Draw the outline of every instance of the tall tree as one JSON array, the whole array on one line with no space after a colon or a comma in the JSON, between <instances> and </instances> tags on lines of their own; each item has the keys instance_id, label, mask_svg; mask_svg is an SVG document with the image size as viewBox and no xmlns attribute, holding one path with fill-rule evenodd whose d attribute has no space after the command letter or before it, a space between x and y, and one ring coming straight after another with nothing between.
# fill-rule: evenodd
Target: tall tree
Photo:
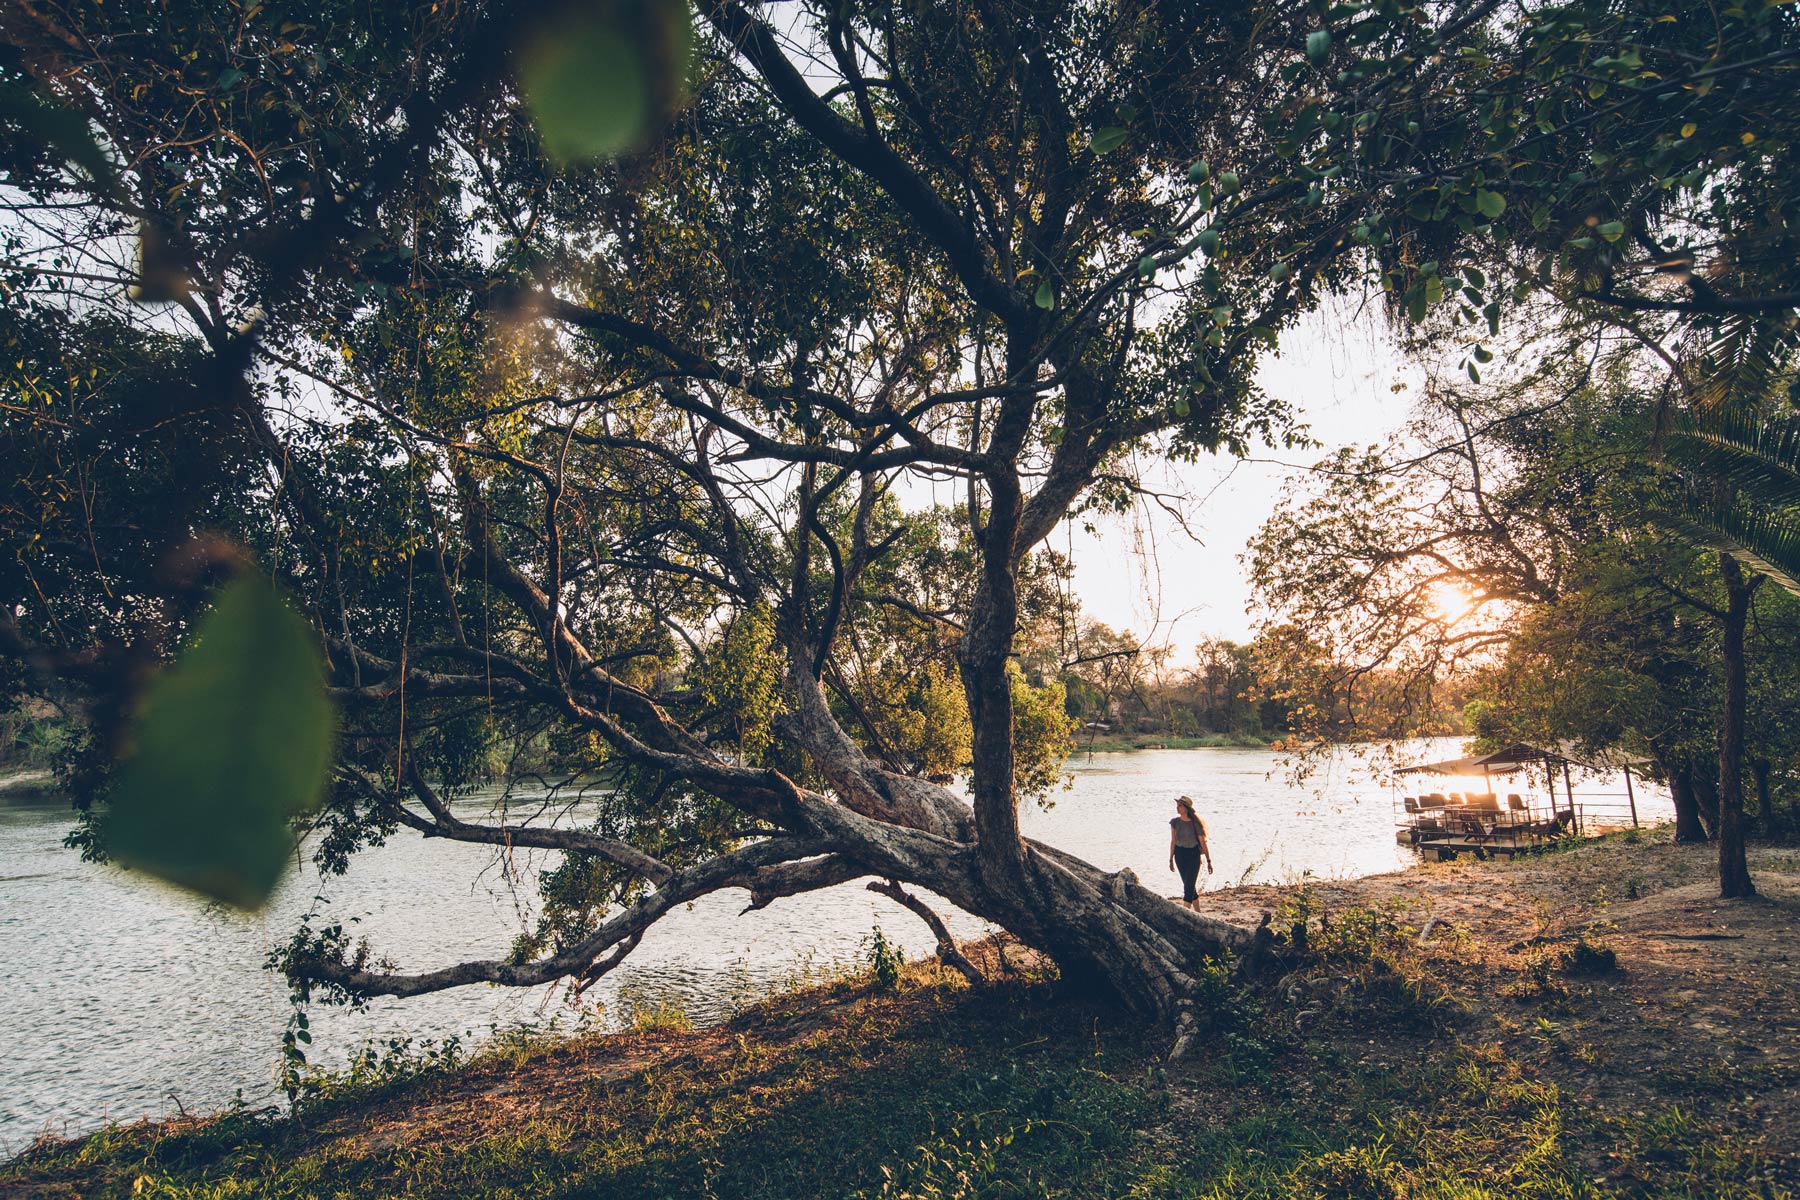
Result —
<instances>
[{"instance_id":1,"label":"tall tree","mask_svg":"<svg viewBox=\"0 0 1800 1200\"><path fill-rule=\"evenodd\" d=\"M181 401L239 439L183 444L189 460L250 464L255 487L224 520L188 506L162 541L221 527L285 587L315 633L343 728L317 851L328 868L403 826L431 837L558 850L538 926L509 956L414 972L373 966L336 928L305 932L287 959L295 979L340 995L415 994L472 982L589 981L613 967L669 908L722 887L748 888L753 905L863 875L928 888L1050 953L1070 981L1100 986L1169 1021L1186 1011L1203 957L1250 945L1250 931L1195 914L1019 833L1018 804L1048 783L1065 736L1060 693L1009 664L1033 615L1044 539L1076 505L1129 493L1132 451L1192 455L1281 430L1284 416L1252 384L1253 352L1349 270L1344 213L1286 170L1265 126L1300 91L1329 86L1307 9L807 6L774 18L731 1L703 9L686 111L624 158L584 165L557 105L594 76L570 71L560 48L598 44L593 13L486 5L391 11L367 27L355 7L254 9L194 2L143 13L98 4L22 9L7 30L17 52L9 85L83 114L122 171L101 199L75 169L15 176L55 235L18 238L19 302L62 313L114 306L125 281L198 359ZM154 568L118 575L105 530L92 558L22 535L17 556L57 584L9 605L8 649L51 669L145 640L141 614L165 589ZM465 819L450 803L508 745L607 773L590 823ZM967 755L972 805L922 778ZM169 647L214 637L191 607L166 622ZM72 597L104 597L120 629L70 618ZM97 786L91 844L104 854L110 804ZM1381 25L1390 50L1425 34L1396 20ZM966 714L968 742L920 727Z\"/></svg>"}]
</instances>

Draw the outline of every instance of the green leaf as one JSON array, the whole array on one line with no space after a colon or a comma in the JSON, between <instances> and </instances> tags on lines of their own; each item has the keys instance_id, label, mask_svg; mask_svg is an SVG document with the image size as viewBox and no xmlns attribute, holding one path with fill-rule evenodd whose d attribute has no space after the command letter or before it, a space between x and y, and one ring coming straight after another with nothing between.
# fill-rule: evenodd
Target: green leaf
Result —
<instances>
[{"instance_id":1,"label":"green leaf","mask_svg":"<svg viewBox=\"0 0 1800 1200\"><path fill-rule=\"evenodd\" d=\"M220 73L216 81L216 86L222 91L228 91L241 82L245 74L242 70L235 68L228 68Z\"/></svg>"},{"instance_id":2,"label":"green leaf","mask_svg":"<svg viewBox=\"0 0 1800 1200\"><path fill-rule=\"evenodd\" d=\"M227 586L180 658L154 679L143 695L131 735L132 749L120 766L105 827L106 848L117 861L218 900L251 910L263 905L280 880L294 850L291 821L316 809L324 791L332 755L333 717L309 627L261 576L250 574Z\"/></svg>"},{"instance_id":3,"label":"green leaf","mask_svg":"<svg viewBox=\"0 0 1800 1200\"><path fill-rule=\"evenodd\" d=\"M1472 381L1476 383L1481 383L1481 377L1477 368L1473 360L1465 363L1467 373Z\"/></svg>"},{"instance_id":4,"label":"green leaf","mask_svg":"<svg viewBox=\"0 0 1800 1200\"><path fill-rule=\"evenodd\" d=\"M86 121L75 112L46 101L30 88L20 83L0 81L0 126L9 126L7 140L13 142L15 128L28 142L35 141L60 159L77 167L104 192L112 192L115 178L111 162L94 137Z\"/></svg>"},{"instance_id":5,"label":"green leaf","mask_svg":"<svg viewBox=\"0 0 1800 1200\"><path fill-rule=\"evenodd\" d=\"M1608 242L1616 242L1622 238L1626 230L1624 223L1616 220L1599 225L1597 232Z\"/></svg>"},{"instance_id":6,"label":"green leaf","mask_svg":"<svg viewBox=\"0 0 1800 1200\"><path fill-rule=\"evenodd\" d=\"M1216 229L1208 228L1200 233L1197 240L1198 247L1206 256L1211 257L1216 256L1220 243L1220 235Z\"/></svg>"},{"instance_id":7,"label":"green leaf","mask_svg":"<svg viewBox=\"0 0 1800 1200\"><path fill-rule=\"evenodd\" d=\"M1269 274L1272 281L1278 284L1287 280L1291 272L1289 265L1282 262L1276 262L1271 266Z\"/></svg>"},{"instance_id":8,"label":"green leaf","mask_svg":"<svg viewBox=\"0 0 1800 1200\"><path fill-rule=\"evenodd\" d=\"M1190 415L1191 409L1190 403L1185 396L1178 396L1174 403L1174 410L1177 417L1181 419L1185 419Z\"/></svg>"},{"instance_id":9,"label":"green leaf","mask_svg":"<svg viewBox=\"0 0 1800 1200\"><path fill-rule=\"evenodd\" d=\"M1206 160L1202 159L1190 166L1188 173L1189 181L1197 184L1204 183L1210 176L1210 167Z\"/></svg>"},{"instance_id":10,"label":"green leaf","mask_svg":"<svg viewBox=\"0 0 1800 1200\"><path fill-rule=\"evenodd\" d=\"M1155 274L1156 264L1154 257L1149 255L1144 255L1139 260L1137 269L1140 276L1147 278Z\"/></svg>"},{"instance_id":11,"label":"green leaf","mask_svg":"<svg viewBox=\"0 0 1800 1200\"><path fill-rule=\"evenodd\" d=\"M1486 190L1477 191L1476 203L1481 214L1491 220L1496 219L1504 212L1506 205L1505 198L1498 193Z\"/></svg>"},{"instance_id":12,"label":"green leaf","mask_svg":"<svg viewBox=\"0 0 1800 1200\"><path fill-rule=\"evenodd\" d=\"M128 298L137 303L153 304L177 301L189 295L193 287L185 266L164 234L154 225L146 224L140 231L136 280L127 289Z\"/></svg>"},{"instance_id":13,"label":"green leaf","mask_svg":"<svg viewBox=\"0 0 1800 1200\"><path fill-rule=\"evenodd\" d=\"M1425 276L1423 287L1423 294L1427 305L1434 306L1442 301L1444 294L1444 290L1441 277L1435 274Z\"/></svg>"},{"instance_id":14,"label":"green leaf","mask_svg":"<svg viewBox=\"0 0 1800 1200\"><path fill-rule=\"evenodd\" d=\"M630 150L642 142L653 123L681 95L692 41L686 4L667 0L629 0L623 3L566 9L562 18L548 22L528 39L519 57L518 78L546 150L564 163L591 160Z\"/></svg>"},{"instance_id":15,"label":"green leaf","mask_svg":"<svg viewBox=\"0 0 1800 1200\"><path fill-rule=\"evenodd\" d=\"M1240 181L1238 175L1231 171L1220 172L1217 183L1218 193L1223 196L1234 195L1240 188Z\"/></svg>"},{"instance_id":16,"label":"green leaf","mask_svg":"<svg viewBox=\"0 0 1800 1200\"><path fill-rule=\"evenodd\" d=\"M1328 57L1331 49L1332 39L1329 30L1317 30L1307 36L1305 44L1306 57L1315 65L1322 64Z\"/></svg>"},{"instance_id":17,"label":"green leaf","mask_svg":"<svg viewBox=\"0 0 1800 1200\"><path fill-rule=\"evenodd\" d=\"M1046 280L1039 284L1034 293L1034 303L1041 309L1048 311L1053 310L1055 306L1055 295L1053 286L1050 281Z\"/></svg>"},{"instance_id":18,"label":"green leaf","mask_svg":"<svg viewBox=\"0 0 1800 1200\"><path fill-rule=\"evenodd\" d=\"M1097 155L1104 155L1117 148L1125 139L1128 133L1125 129L1114 126L1100 129L1090 137L1089 148Z\"/></svg>"}]
</instances>

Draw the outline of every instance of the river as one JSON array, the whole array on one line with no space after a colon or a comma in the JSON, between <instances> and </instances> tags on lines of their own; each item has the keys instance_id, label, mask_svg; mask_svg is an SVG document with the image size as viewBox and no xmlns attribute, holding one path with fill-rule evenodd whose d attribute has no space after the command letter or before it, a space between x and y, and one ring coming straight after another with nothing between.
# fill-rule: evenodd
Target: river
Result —
<instances>
[{"instance_id":1,"label":"river","mask_svg":"<svg viewBox=\"0 0 1800 1200\"><path fill-rule=\"evenodd\" d=\"M348 876L324 883L309 871L291 877L265 912L254 917L207 909L184 895L118 869L87 864L60 844L71 817L59 799L0 795L0 1154L15 1152L40 1133L75 1134L109 1121L221 1108L238 1096L255 1106L276 1100L272 1070L289 1012L285 984L261 966L270 947L286 940L309 907L369 938L378 952L409 969L439 965L461 958L503 955L521 926L539 856L516 855L509 874L487 848L400 835L357 857ZM1286 782L1278 756L1261 750L1215 749L1100 754L1071 761L1072 786L1022 815L1025 832L1111 869L1130 866L1150 885L1180 890L1167 868L1168 821L1176 794L1191 794L1209 828L1217 870L1209 884L1370 875L1408 864L1411 855L1394 844L1390 795L1346 756L1304 788ZM931 953L932 940L915 916L854 884L787 900L743 916L744 892L719 893L676 912L654 927L628 961L587 993L613 1021L636 1004L676 1004L701 1024L814 969L857 957L875 926L913 956ZM497 1029L572 1019L566 1005L546 989L523 991L478 986L402 1001L377 999L360 1011L314 1006L312 1061L334 1065L371 1038L487 1036ZM458 802L465 817L488 813L494 796L481 793ZM958 937L980 934L981 922L949 912ZM1642 797L1647 821L1667 810L1659 792Z\"/></svg>"}]
</instances>

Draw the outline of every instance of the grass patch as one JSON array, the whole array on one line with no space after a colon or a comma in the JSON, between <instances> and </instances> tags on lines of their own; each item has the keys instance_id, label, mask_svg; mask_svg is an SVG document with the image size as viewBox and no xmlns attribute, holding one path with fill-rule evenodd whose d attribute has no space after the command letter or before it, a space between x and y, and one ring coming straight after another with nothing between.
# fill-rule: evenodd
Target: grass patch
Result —
<instances>
[{"instance_id":1,"label":"grass patch","mask_svg":"<svg viewBox=\"0 0 1800 1200\"><path fill-rule=\"evenodd\" d=\"M1053 998L1043 985L1005 986L978 993L939 983L883 994L866 987L817 1021L827 990L756 1011L724 1031L509 1043L451 1068L423 1055L379 1054L340 1087L312 1098L304 1127L269 1113L238 1112L192 1124L111 1128L83 1141L43 1147L0 1171L0 1191L109 1197L486 1196L976 1198L1123 1196L1172 1200L1405 1200L1417 1197L1763 1196L1768 1165L1677 1104L1634 1123L1587 1110L1497 1046L1451 1047L1435 1056L1356 1054L1360 1036L1282 1047L1267 1042L1260 1000L1222 966L1208 975L1211 1033L1192 1062L1167 1066L1146 1052L1146 1030ZM655 1049L641 1069L612 1073L607 1060Z\"/></svg>"}]
</instances>

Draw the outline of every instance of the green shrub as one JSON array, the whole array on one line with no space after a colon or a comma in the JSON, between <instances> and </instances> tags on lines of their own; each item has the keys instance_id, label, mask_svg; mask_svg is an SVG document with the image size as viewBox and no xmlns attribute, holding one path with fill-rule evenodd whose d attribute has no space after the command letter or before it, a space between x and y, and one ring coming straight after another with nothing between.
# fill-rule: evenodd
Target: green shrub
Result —
<instances>
[{"instance_id":1,"label":"green shrub","mask_svg":"<svg viewBox=\"0 0 1800 1200\"><path fill-rule=\"evenodd\" d=\"M885 992L896 990L900 982L905 961L904 950L887 938L878 924L864 944L864 955L877 990Z\"/></svg>"}]
</instances>

